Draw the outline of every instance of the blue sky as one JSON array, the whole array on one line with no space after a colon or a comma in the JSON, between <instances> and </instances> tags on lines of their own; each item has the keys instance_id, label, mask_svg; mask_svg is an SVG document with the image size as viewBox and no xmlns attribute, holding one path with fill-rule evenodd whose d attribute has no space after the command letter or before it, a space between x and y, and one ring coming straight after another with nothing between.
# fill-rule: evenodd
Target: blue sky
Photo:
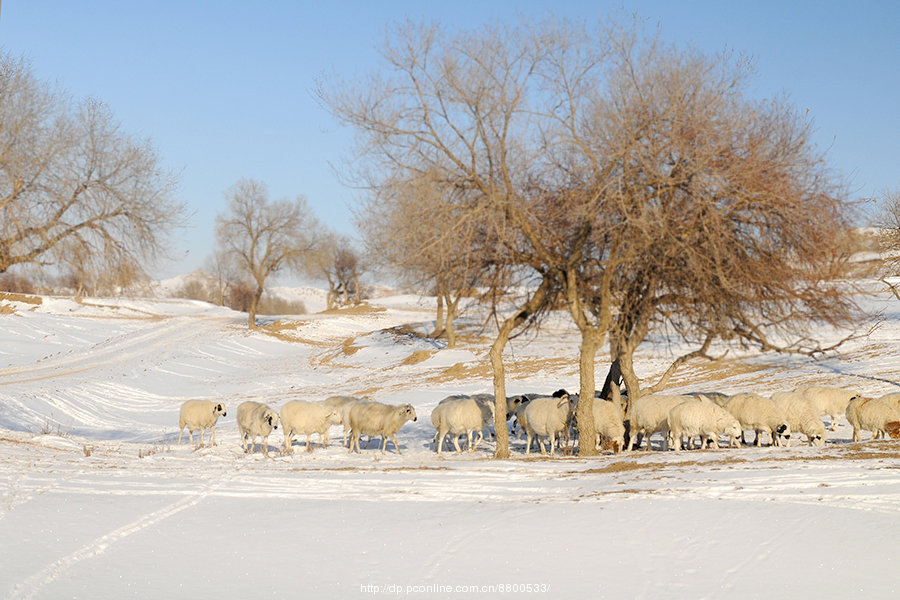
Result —
<instances>
[{"instance_id":1,"label":"blue sky","mask_svg":"<svg viewBox=\"0 0 900 600\"><path fill-rule=\"evenodd\" d=\"M223 207L223 191L243 176L267 182L272 199L305 195L317 216L338 231L353 235L352 210L359 193L341 185L332 168L350 148L351 135L314 101L311 92L319 75L333 72L350 77L370 72L380 64L375 49L390 24L406 19L438 21L452 28L468 28L499 21L555 15L590 23L620 7L659 25L664 39L713 53L726 48L754 56L757 68L756 92L761 99L787 93L794 104L814 117L817 144L828 149L830 164L850 180L854 198L872 197L887 189L900 189L900 37L900 0L865 1L750 2L514 0L400 1L312 1L73 0L6 0L0 7L0 49L28 59L39 79L57 82L77 98L91 96L107 102L127 132L151 138L167 167L181 171L179 195L192 212L188 227L175 233L172 261L161 264L153 275L165 277L199 268L212 250L214 217Z\"/></svg>"}]
</instances>

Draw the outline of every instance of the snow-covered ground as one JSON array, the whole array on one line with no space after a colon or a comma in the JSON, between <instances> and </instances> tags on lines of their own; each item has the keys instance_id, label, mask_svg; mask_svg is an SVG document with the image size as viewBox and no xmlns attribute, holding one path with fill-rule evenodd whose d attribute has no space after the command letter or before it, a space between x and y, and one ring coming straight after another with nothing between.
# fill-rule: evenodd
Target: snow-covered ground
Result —
<instances>
[{"instance_id":1,"label":"snow-covered ground","mask_svg":"<svg viewBox=\"0 0 900 600\"><path fill-rule=\"evenodd\" d=\"M492 391L485 342L474 325L466 331L460 348L451 350L423 336L433 324L433 300L397 295L372 301L370 308L271 319L264 331L248 332L245 315L199 302L176 300L43 298L40 305L0 298L0 598L416 597L420 598L759 597L889 598L898 593L895 533L900 516L900 441L853 442L846 420L829 433L827 447L755 448L606 455L595 459L523 457L524 442L513 441L513 460L493 461L490 442L471 455L433 454L430 410L447 394ZM689 364L673 382L673 390L757 391L765 394L812 382L852 387L872 396L897 390L900 379L900 304L888 293L864 300L883 314L880 327L847 345L842 354L817 361L731 350L721 362ZM262 400L277 409L290 399L322 399L335 393L372 396L381 402L413 404L419 416L397 434L402 454L370 448L355 456L340 447L341 427L334 427L331 446L308 453L301 442L286 456L280 428L269 440L270 457L241 452L234 411L243 399ZM577 334L562 315L547 323L539 336L513 342L507 353L509 394L577 388ZM216 447L177 446L179 405L190 398L219 398L229 413L218 421ZM640 375L653 379L681 349L648 342L639 354ZM598 378L605 376L605 349L598 353Z\"/></svg>"}]
</instances>

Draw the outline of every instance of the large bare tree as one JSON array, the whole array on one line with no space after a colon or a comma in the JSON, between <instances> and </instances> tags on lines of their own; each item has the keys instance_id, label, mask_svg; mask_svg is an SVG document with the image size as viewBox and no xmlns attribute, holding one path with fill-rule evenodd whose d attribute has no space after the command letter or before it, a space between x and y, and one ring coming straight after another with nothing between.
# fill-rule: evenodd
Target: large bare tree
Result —
<instances>
[{"instance_id":1,"label":"large bare tree","mask_svg":"<svg viewBox=\"0 0 900 600\"><path fill-rule=\"evenodd\" d=\"M655 36L643 37L639 21L591 32L567 25L496 27L450 37L438 27L403 25L381 51L388 65L386 73L359 85L320 91L326 106L360 133L355 161L361 179L375 189L428 177L463 193L442 194L451 226L475 215L489 228L492 244L470 245L475 253L492 246L501 248L491 263L495 273L509 273L505 265L533 277L532 296L520 299L503 319L491 354L497 403L498 457L507 455L501 432L505 387L501 356L508 337L560 293L582 337L580 350L579 455L594 454L592 410L595 356L611 332L611 351L631 393L640 393L630 357L654 324L667 323L699 347L691 356L703 355L715 336L736 336L767 349L779 348L768 332L796 333L817 317L836 324L849 322L855 307L833 282L842 272L843 258L824 233L846 229L848 205L809 138L809 124L786 103L755 102L746 97L751 68L739 57L713 57L663 46Z\"/></svg>"},{"instance_id":2,"label":"large bare tree","mask_svg":"<svg viewBox=\"0 0 900 600\"><path fill-rule=\"evenodd\" d=\"M355 180L380 191L400 180L412 184L424 177L464 192L437 196L467 210L477 210L488 225L517 207L517 187L531 158L537 156L537 147L529 137L536 133L530 119L529 90L544 49L530 29L494 28L479 34L448 35L438 27L408 23L398 26L381 50L387 66L385 73L373 77L360 84L333 82L319 88L319 97L336 117L358 129L358 147L353 162ZM492 356L496 405L497 458L509 456L506 432L505 380L499 360L511 330L500 327ZM530 299L525 299L513 313L535 314L526 308ZM528 319L512 319L517 326L526 323Z\"/></svg>"},{"instance_id":3,"label":"large bare tree","mask_svg":"<svg viewBox=\"0 0 900 600\"><path fill-rule=\"evenodd\" d=\"M619 47L614 55L617 67L596 113L599 121L590 134L597 149L621 149L612 156L598 151L602 161L615 165L611 180L598 181L621 240L621 259L611 275L615 315L610 328L610 349L633 399L641 392L632 357L653 326L665 327L697 345L695 350L677 359L650 391L660 390L676 367L690 357L706 356L714 338L735 339L761 349L812 354L827 350L810 332L822 321L837 327L853 325L862 314L852 299L853 288L835 284L848 273L849 254L844 251L854 212L841 183L811 139L811 121L785 101L757 101L747 91L754 71L747 60L726 53L710 56L645 41L636 51Z\"/></svg>"},{"instance_id":4,"label":"large bare tree","mask_svg":"<svg viewBox=\"0 0 900 600\"><path fill-rule=\"evenodd\" d=\"M317 226L303 196L292 200L270 201L266 184L252 179L241 179L223 193L228 204L226 211L216 217L216 239L220 252L237 267L241 273L256 285L248 307L248 321L250 328L256 328L256 314L268 277L287 268L301 269L305 256L314 248Z\"/></svg>"},{"instance_id":5,"label":"large bare tree","mask_svg":"<svg viewBox=\"0 0 900 600\"><path fill-rule=\"evenodd\" d=\"M73 253L87 257L95 275L117 270L123 265L139 269L164 252L168 232L184 219L184 207L173 198L178 178L164 169L151 143L123 132L107 106L91 98L77 103L35 78L26 61L0 54L0 274L15 265L58 265L61 259Z\"/></svg>"}]
</instances>

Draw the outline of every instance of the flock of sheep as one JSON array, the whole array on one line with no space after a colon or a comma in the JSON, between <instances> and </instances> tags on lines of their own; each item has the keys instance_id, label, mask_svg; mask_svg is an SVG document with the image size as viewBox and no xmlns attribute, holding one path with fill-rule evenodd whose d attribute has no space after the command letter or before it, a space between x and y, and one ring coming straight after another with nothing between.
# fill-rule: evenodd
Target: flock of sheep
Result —
<instances>
[{"instance_id":1,"label":"flock of sheep","mask_svg":"<svg viewBox=\"0 0 900 600\"><path fill-rule=\"evenodd\" d=\"M765 433L773 446L789 446L793 434L802 434L811 446L825 445L825 427L822 418L828 416L832 432L843 414L853 427L853 441L860 441L860 431L871 431L874 439L886 436L900 439L900 392L869 399L854 391L834 387L808 386L766 397L749 392L729 396L719 393L698 393L683 395L650 394L636 399L625 414L621 400L594 400L595 447L619 451L626 448L630 451L641 446L644 437L650 450L650 436L662 433L662 449L694 448L694 440L700 438L700 447L718 447L720 435L729 437L728 446L739 446L746 431L755 431L755 445L761 445ZM412 405L391 405L349 396L333 396L321 402L289 401L277 412L263 403L246 400L237 407L237 421L244 452L251 452L260 437L262 453L268 455L268 436L281 424L284 436L284 453L292 453L295 436L306 435L306 449L312 450L312 434L318 434L321 446L328 446L331 426L344 425L344 446L349 445L350 452L360 452L360 436L381 437L383 454L390 439L400 455L396 434L406 422L418 420ZM578 433L575 413L578 397L560 390L551 396L526 394L508 398L506 418L517 441L525 433L527 455L536 442L543 454L549 441L551 456L559 444L568 447ZM447 441L460 453L460 436L466 436L468 451L473 452L494 423L495 403L491 394L447 396L430 413L435 430L433 449L440 455ZM186 427L193 446L193 432L200 431L200 446L206 429L210 430L210 443L215 445L215 422L226 413L223 403L206 400L189 400L182 405L179 418L179 446Z\"/></svg>"}]
</instances>

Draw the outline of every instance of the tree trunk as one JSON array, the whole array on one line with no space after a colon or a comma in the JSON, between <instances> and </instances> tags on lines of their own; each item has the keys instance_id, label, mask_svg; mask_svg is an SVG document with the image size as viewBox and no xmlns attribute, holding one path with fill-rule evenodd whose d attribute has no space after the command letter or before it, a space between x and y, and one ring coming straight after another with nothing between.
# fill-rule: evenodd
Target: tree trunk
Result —
<instances>
[{"instance_id":1,"label":"tree trunk","mask_svg":"<svg viewBox=\"0 0 900 600\"><path fill-rule=\"evenodd\" d=\"M630 407L631 403L640 397L641 393L640 382L634 371L633 358L634 349L627 343L623 343L620 348L619 356L617 358L626 388L628 397L628 406Z\"/></svg>"},{"instance_id":2,"label":"tree trunk","mask_svg":"<svg viewBox=\"0 0 900 600\"><path fill-rule=\"evenodd\" d=\"M578 455L582 457L597 456L598 452L595 446L595 428L593 416L593 407L595 387L594 361L596 354L603 342L606 333L594 329L582 331L582 342L580 347L579 366L580 385L579 394L579 400L576 410L579 438Z\"/></svg>"},{"instance_id":3,"label":"tree trunk","mask_svg":"<svg viewBox=\"0 0 900 600\"><path fill-rule=\"evenodd\" d=\"M494 428L496 439L495 459L509 459L509 440L506 417L507 407L505 385L505 370L502 358L502 353L513 327L506 325L515 319L513 317L504 322L489 351L489 355L493 371L493 382L495 405Z\"/></svg>"},{"instance_id":4,"label":"tree trunk","mask_svg":"<svg viewBox=\"0 0 900 600\"><path fill-rule=\"evenodd\" d=\"M509 443L506 416L507 409L505 383L505 370L502 359L502 354L512 332L518 327L527 321L529 317L545 304L553 280L545 277L534 293L524 305L502 323L489 352L489 356L493 371L495 406L494 428L496 437L495 459L509 459Z\"/></svg>"},{"instance_id":5,"label":"tree trunk","mask_svg":"<svg viewBox=\"0 0 900 600\"><path fill-rule=\"evenodd\" d=\"M445 298L445 303L447 308L446 313L446 334L448 342L448 348L452 348L456 346L457 336L454 325L458 310L459 299L457 296L456 300L451 301L451 297L448 291Z\"/></svg>"},{"instance_id":6,"label":"tree trunk","mask_svg":"<svg viewBox=\"0 0 900 600\"><path fill-rule=\"evenodd\" d=\"M259 286L251 299L249 310L248 322L251 329L257 328L256 321L256 316L260 300L263 293L263 288Z\"/></svg>"},{"instance_id":7,"label":"tree trunk","mask_svg":"<svg viewBox=\"0 0 900 600\"><path fill-rule=\"evenodd\" d=\"M353 279L354 293L355 300L354 301L354 305L357 306L362 303L361 290L358 277L354 275Z\"/></svg>"},{"instance_id":8,"label":"tree trunk","mask_svg":"<svg viewBox=\"0 0 900 600\"><path fill-rule=\"evenodd\" d=\"M437 338L444 334L444 300L443 293L438 289L437 298L436 320L435 327L429 337Z\"/></svg>"}]
</instances>

